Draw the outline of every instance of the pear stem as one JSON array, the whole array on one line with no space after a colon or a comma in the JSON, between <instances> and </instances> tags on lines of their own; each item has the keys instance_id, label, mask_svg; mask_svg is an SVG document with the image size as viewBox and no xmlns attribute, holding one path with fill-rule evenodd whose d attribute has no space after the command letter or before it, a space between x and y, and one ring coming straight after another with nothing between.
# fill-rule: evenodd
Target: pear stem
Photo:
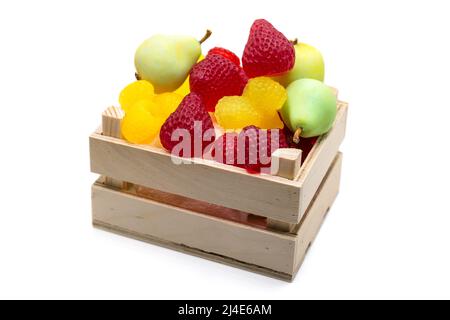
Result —
<instances>
[{"instance_id":1,"label":"pear stem","mask_svg":"<svg viewBox=\"0 0 450 320\"><path fill-rule=\"evenodd\" d=\"M300 142L300 136L302 132L302 128L298 128L295 132L293 136L293 142L297 144Z\"/></svg>"},{"instance_id":2,"label":"pear stem","mask_svg":"<svg viewBox=\"0 0 450 320\"><path fill-rule=\"evenodd\" d=\"M141 78L137 72L135 72L135 76L136 80L139 80L137 81L141 80Z\"/></svg>"},{"instance_id":3,"label":"pear stem","mask_svg":"<svg viewBox=\"0 0 450 320\"><path fill-rule=\"evenodd\" d=\"M201 40L199 40L199 43L202 44L204 42L211 36L212 32L211 30L207 29L205 34Z\"/></svg>"},{"instance_id":4,"label":"pear stem","mask_svg":"<svg viewBox=\"0 0 450 320\"><path fill-rule=\"evenodd\" d=\"M294 46L298 44L298 38L294 38L296 39L290 41Z\"/></svg>"}]
</instances>

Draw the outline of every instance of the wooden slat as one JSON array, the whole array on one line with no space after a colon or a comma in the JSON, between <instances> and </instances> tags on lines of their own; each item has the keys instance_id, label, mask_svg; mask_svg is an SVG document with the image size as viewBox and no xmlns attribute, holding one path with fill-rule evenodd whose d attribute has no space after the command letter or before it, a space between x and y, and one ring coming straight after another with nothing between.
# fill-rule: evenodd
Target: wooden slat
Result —
<instances>
[{"instance_id":1,"label":"wooden slat","mask_svg":"<svg viewBox=\"0 0 450 320\"><path fill-rule=\"evenodd\" d=\"M149 146L133 145L123 140L104 136L94 133L90 138L91 170L96 173L140 185L170 193L242 211L291 223L297 223L299 219L300 186L296 182L275 176L267 175L254 175L246 173L245 170L207 160L195 159L191 165L178 165L173 163L170 154L161 149Z\"/></svg>"},{"instance_id":2,"label":"wooden slat","mask_svg":"<svg viewBox=\"0 0 450 320\"><path fill-rule=\"evenodd\" d=\"M285 280L292 280L304 258L308 247L316 235L321 225L322 220L335 198L338 191L342 157L339 153L326 175L311 205L294 234L283 234L259 229L174 207L138 197L106 187L101 184L93 184L93 223L98 227L134 238L212 260Z\"/></svg>"},{"instance_id":3,"label":"wooden slat","mask_svg":"<svg viewBox=\"0 0 450 320\"><path fill-rule=\"evenodd\" d=\"M111 106L105 110L102 114L102 134L106 136L118 138L122 138L121 131L121 127L122 121L125 115L122 109L117 107ZM126 188L126 183L122 181L106 176L104 180L105 184L113 187L121 189L122 188Z\"/></svg>"},{"instance_id":4,"label":"wooden slat","mask_svg":"<svg viewBox=\"0 0 450 320\"><path fill-rule=\"evenodd\" d=\"M298 224L286 223L281 221L277 221L272 219L268 219L267 223L269 228L285 232L297 233L300 226L304 228L304 221L306 217L306 213ZM338 152L338 155L333 159L333 163L331 165L331 169L328 170L325 176L324 180L328 180L339 179L340 175L341 166L342 160L342 154ZM328 190L323 190L323 181L321 186L318 187L319 190L316 192L315 196L316 198L318 193L325 194L321 197L327 198L323 202L325 205L330 202L329 197L333 197L337 193L337 189L339 184L339 180L330 183L335 187ZM322 211L322 207L316 203L315 199L313 198L307 210L308 214L312 210L316 210ZM318 229L319 225L311 228L307 228L312 230ZM312 216L317 216L318 214L313 213ZM312 204L315 207L311 208Z\"/></svg>"},{"instance_id":5,"label":"wooden slat","mask_svg":"<svg viewBox=\"0 0 450 320\"><path fill-rule=\"evenodd\" d=\"M310 246L316 237L319 231L323 221L326 215L334 201L339 191L342 163L342 155L340 152L335 158L331 167L327 174L325 183L322 183L307 212L294 232L298 235L296 249L297 251L294 266L294 273L296 273L300 267Z\"/></svg>"},{"instance_id":6,"label":"wooden slat","mask_svg":"<svg viewBox=\"0 0 450 320\"><path fill-rule=\"evenodd\" d=\"M145 198L158 202L200 213L224 219L249 225L260 228L266 228L266 218L257 216L244 212L200 201L185 197L164 192L146 187L135 185L134 188L129 189L128 192L136 195Z\"/></svg>"},{"instance_id":7,"label":"wooden slat","mask_svg":"<svg viewBox=\"0 0 450 320\"><path fill-rule=\"evenodd\" d=\"M111 106L105 110L102 114L102 133L106 136L108 136L117 138L121 138L121 125L123 118L125 115L122 109L117 107Z\"/></svg>"},{"instance_id":8,"label":"wooden slat","mask_svg":"<svg viewBox=\"0 0 450 320\"><path fill-rule=\"evenodd\" d=\"M276 230L282 232L288 232L286 233L292 232L295 227L297 224L283 222L283 221L276 220L268 218L267 221L267 227L272 230Z\"/></svg>"},{"instance_id":9,"label":"wooden slat","mask_svg":"<svg viewBox=\"0 0 450 320\"><path fill-rule=\"evenodd\" d=\"M156 245L190 255L216 262L248 271L260 274L277 279L287 281L292 281L294 275L276 271L252 264L250 264L224 256L177 244L172 242L166 241L145 234L138 234L126 229L119 227L110 225L101 221L95 220L93 223L96 228L134 239L146 242L147 243Z\"/></svg>"},{"instance_id":10,"label":"wooden slat","mask_svg":"<svg viewBox=\"0 0 450 320\"><path fill-rule=\"evenodd\" d=\"M329 133L320 138L302 166L296 179L290 180L281 177L264 174L248 174L242 169L208 160L196 159L192 160L193 165L178 165L172 162L171 156L165 151L156 147L129 144L125 140L105 136L97 132L90 136L91 170L95 173L170 193L253 214L289 224L297 224L301 219L333 159L344 137L347 112L347 104L339 101L339 108L334 126Z\"/></svg>"},{"instance_id":11,"label":"wooden slat","mask_svg":"<svg viewBox=\"0 0 450 320\"><path fill-rule=\"evenodd\" d=\"M302 166L298 178L298 182L301 187L300 214L300 219L306 211L319 186L335 157L343 140L345 135L347 114L348 108L347 104L343 102L339 102L338 108L338 112L334 126L328 133L320 138L309 154Z\"/></svg>"},{"instance_id":12,"label":"wooden slat","mask_svg":"<svg viewBox=\"0 0 450 320\"><path fill-rule=\"evenodd\" d=\"M291 148L281 148L272 153L271 159L271 174L279 176L288 179L292 180L297 177L301 167L302 151L303 150ZM267 221L267 226L271 229L280 231L285 232L291 232L296 224L286 222L268 218Z\"/></svg>"},{"instance_id":13,"label":"wooden slat","mask_svg":"<svg viewBox=\"0 0 450 320\"><path fill-rule=\"evenodd\" d=\"M301 167L302 150L293 148L281 148L276 150L272 153L271 160L271 174L279 176L288 179L292 180L297 177Z\"/></svg>"},{"instance_id":14,"label":"wooden slat","mask_svg":"<svg viewBox=\"0 0 450 320\"><path fill-rule=\"evenodd\" d=\"M251 264L262 266L283 273L292 273L294 260L296 236L280 234L216 218L131 195L111 189L99 184L95 184L92 189L93 195L93 216L94 222L118 227L122 230L127 230L138 235L142 235L197 249L202 251L216 254Z\"/></svg>"}]
</instances>

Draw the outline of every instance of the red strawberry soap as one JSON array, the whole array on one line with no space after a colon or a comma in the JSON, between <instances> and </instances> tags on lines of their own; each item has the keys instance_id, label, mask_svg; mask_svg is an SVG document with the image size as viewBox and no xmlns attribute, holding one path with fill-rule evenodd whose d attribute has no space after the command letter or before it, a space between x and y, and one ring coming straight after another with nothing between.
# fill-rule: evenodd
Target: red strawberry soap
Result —
<instances>
[{"instance_id":1,"label":"red strawberry soap","mask_svg":"<svg viewBox=\"0 0 450 320\"><path fill-rule=\"evenodd\" d=\"M234 132L226 132L215 141L215 147L212 153L213 159L221 163L237 166L238 165L237 160L237 141L238 133Z\"/></svg>"},{"instance_id":2,"label":"red strawberry soap","mask_svg":"<svg viewBox=\"0 0 450 320\"><path fill-rule=\"evenodd\" d=\"M252 173L260 172L262 168L268 168L271 164L271 156L274 151L279 148L288 148L288 143L284 131L279 129L263 130L255 126L246 126L239 134L235 133L226 133L217 140L215 145L216 155L215 160L219 162L244 168L248 171Z\"/></svg>"},{"instance_id":3,"label":"red strawberry soap","mask_svg":"<svg viewBox=\"0 0 450 320\"><path fill-rule=\"evenodd\" d=\"M160 132L160 137L161 143L164 148L178 156L187 157L201 157L205 148L214 140L214 127L211 119L200 96L195 93L189 93L182 101L174 113L172 113L162 126ZM178 144L180 146L179 153L174 151ZM181 145L187 147L182 149Z\"/></svg>"},{"instance_id":4,"label":"red strawberry soap","mask_svg":"<svg viewBox=\"0 0 450 320\"><path fill-rule=\"evenodd\" d=\"M215 54L221 55L222 56L228 59L238 66L239 68L240 66L240 60L238 56L229 50L220 47L216 47L209 50L208 55Z\"/></svg>"},{"instance_id":5,"label":"red strawberry soap","mask_svg":"<svg viewBox=\"0 0 450 320\"><path fill-rule=\"evenodd\" d=\"M241 95L247 83L248 78L243 70L230 60L222 55L216 54L209 54L206 58L193 67L190 74L190 90L201 96L208 112L214 112L217 103L223 96L237 96Z\"/></svg>"},{"instance_id":6,"label":"red strawberry soap","mask_svg":"<svg viewBox=\"0 0 450 320\"><path fill-rule=\"evenodd\" d=\"M259 19L254 22L251 28L248 40L243 54L242 61L243 67L248 77L252 78L260 76L270 76L286 72L290 70L294 67L295 59L295 50L293 44L280 32L276 29L267 21L263 19Z\"/></svg>"}]
</instances>

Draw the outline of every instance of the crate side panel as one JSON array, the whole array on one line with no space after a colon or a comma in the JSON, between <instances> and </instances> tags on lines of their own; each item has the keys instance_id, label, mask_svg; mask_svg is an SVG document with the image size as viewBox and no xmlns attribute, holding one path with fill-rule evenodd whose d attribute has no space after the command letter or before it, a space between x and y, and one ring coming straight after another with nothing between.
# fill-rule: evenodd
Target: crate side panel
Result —
<instances>
[{"instance_id":1,"label":"crate side panel","mask_svg":"<svg viewBox=\"0 0 450 320\"><path fill-rule=\"evenodd\" d=\"M331 167L327 173L324 181L320 187L309 208L302 220L296 233L298 236L297 240L295 264L295 272L299 269L310 246L319 231L323 221L326 215L333 203L339 191L342 163L342 154L338 153Z\"/></svg>"},{"instance_id":2,"label":"crate side panel","mask_svg":"<svg viewBox=\"0 0 450 320\"><path fill-rule=\"evenodd\" d=\"M217 166L206 161L196 160L197 164L183 165L177 165L173 163L169 154L140 146L131 145L121 140L107 137L94 133L90 138L91 170L96 173L117 179L202 201L291 223L299 222L300 196L300 187L298 183L277 177L263 178L259 175L253 175L238 171L225 165Z\"/></svg>"},{"instance_id":3,"label":"crate side panel","mask_svg":"<svg viewBox=\"0 0 450 320\"><path fill-rule=\"evenodd\" d=\"M173 243L228 257L240 261L288 274L293 274L295 253L296 237L292 235L282 234L259 229L199 214L186 210L166 205L113 190L104 186L95 184L93 188L93 219L112 226L116 226L121 229L130 230L135 233L156 238Z\"/></svg>"},{"instance_id":4,"label":"crate side panel","mask_svg":"<svg viewBox=\"0 0 450 320\"><path fill-rule=\"evenodd\" d=\"M301 186L300 207L300 213L299 218L302 218L322 182L334 159L345 136L348 107L346 103L340 102L338 114L334 125L328 134L322 137L314 149L310 154L301 170L300 176L298 181Z\"/></svg>"}]
</instances>

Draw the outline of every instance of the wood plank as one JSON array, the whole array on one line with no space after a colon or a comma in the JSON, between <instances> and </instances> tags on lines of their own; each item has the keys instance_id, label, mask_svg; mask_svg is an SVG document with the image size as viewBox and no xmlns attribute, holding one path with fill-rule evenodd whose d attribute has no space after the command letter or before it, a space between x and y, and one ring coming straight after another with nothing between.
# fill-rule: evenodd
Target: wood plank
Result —
<instances>
[{"instance_id":1,"label":"wood plank","mask_svg":"<svg viewBox=\"0 0 450 320\"><path fill-rule=\"evenodd\" d=\"M135 185L134 188L129 189L128 192L147 199L177 207L227 220L237 222L264 229L267 227L267 223L266 218L253 215L245 212L216 205L180 196L141 186Z\"/></svg>"},{"instance_id":2,"label":"wood plank","mask_svg":"<svg viewBox=\"0 0 450 320\"><path fill-rule=\"evenodd\" d=\"M102 133L106 136L118 138L122 138L121 131L121 127L122 121L125 115L124 111L118 107L111 106L106 109L102 114ZM105 177L104 182L107 185L117 188L121 189L123 188L127 188L126 182L109 177Z\"/></svg>"},{"instance_id":3,"label":"wood plank","mask_svg":"<svg viewBox=\"0 0 450 320\"><path fill-rule=\"evenodd\" d=\"M288 223L281 221L267 218L267 228L271 229L272 230L276 230L282 232L286 232L288 233L293 231L297 224Z\"/></svg>"},{"instance_id":4,"label":"wood plank","mask_svg":"<svg viewBox=\"0 0 450 320\"><path fill-rule=\"evenodd\" d=\"M301 168L298 179L298 182L301 187L300 208L300 218L303 216L311 202L317 190L336 155L343 140L345 135L348 106L346 102L339 102L338 108L338 112L334 126L328 133L320 138L309 154Z\"/></svg>"},{"instance_id":5,"label":"wood plank","mask_svg":"<svg viewBox=\"0 0 450 320\"><path fill-rule=\"evenodd\" d=\"M121 108L112 106L105 110L102 114L102 133L107 136L118 138L122 138L121 131L121 124L125 114Z\"/></svg>"},{"instance_id":6,"label":"wood plank","mask_svg":"<svg viewBox=\"0 0 450 320\"><path fill-rule=\"evenodd\" d=\"M312 242L320 227L322 220L332 203L337 193L340 173L342 157L339 153L319 189L313 203L293 235L287 235L261 230L183 210L156 203L107 188L103 185L93 184L93 221L94 225L103 229L200 257L284 280L292 280L306 254L308 246ZM286 259L287 264L279 261L281 259ZM290 270L289 262L294 261ZM292 241L296 242L292 251Z\"/></svg>"},{"instance_id":7,"label":"wood plank","mask_svg":"<svg viewBox=\"0 0 450 320\"><path fill-rule=\"evenodd\" d=\"M293 232L298 235L296 249L296 254L294 266L294 275L298 271L307 253L309 248L316 237L319 231L323 221L334 201L339 191L342 163L342 154L338 153L334 160L332 165L326 176L326 182L321 184L317 193L311 203L310 207L295 231Z\"/></svg>"},{"instance_id":8,"label":"wood plank","mask_svg":"<svg viewBox=\"0 0 450 320\"><path fill-rule=\"evenodd\" d=\"M99 184L95 184L92 189L93 195L93 220L141 235L152 237L207 252L224 256L250 264L261 266L279 272L291 274L294 267L294 260L296 237L288 234L282 234L254 228L241 224L220 219L138 197L115 190Z\"/></svg>"},{"instance_id":9,"label":"wood plank","mask_svg":"<svg viewBox=\"0 0 450 320\"><path fill-rule=\"evenodd\" d=\"M297 177L301 167L302 150L293 148L281 148L276 150L272 153L271 160L271 174L279 176L288 179L292 180Z\"/></svg>"},{"instance_id":10,"label":"wood plank","mask_svg":"<svg viewBox=\"0 0 450 320\"><path fill-rule=\"evenodd\" d=\"M266 268L252 264L247 263L224 256L212 253L170 242L147 235L140 234L115 226L113 226L98 220L94 220L93 224L96 228L141 241L156 245L190 255L216 262L229 266L238 268L247 271L256 273L276 279L287 281L292 281L293 279L292 273L290 274L279 272Z\"/></svg>"},{"instance_id":11,"label":"wood plank","mask_svg":"<svg viewBox=\"0 0 450 320\"><path fill-rule=\"evenodd\" d=\"M335 155L344 137L347 112L347 104L339 101L339 108L335 124L329 133L321 137L311 151L295 180L289 180L281 177L263 174L248 174L242 169L208 160L198 159L191 160L191 165L178 165L173 162L170 155L165 151L156 147L129 144L124 140L102 135L97 132L91 135L90 139L91 159L91 170L96 173L166 192L253 214L289 224L297 224L304 214Z\"/></svg>"},{"instance_id":12,"label":"wood plank","mask_svg":"<svg viewBox=\"0 0 450 320\"><path fill-rule=\"evenodd\" d=\"M194 159L191 164L178 165L173 162L170 155L165 151L155 147L129 144L123 140L105 136L94 133L90 138L91 170L96 173L140 185L170 193L242 211L291 223L296 223L300 220L299 215L300 187L296 182L275 176L260 174L247 174L245 170L203 159Z\"/></svg>"}]
</instances>

